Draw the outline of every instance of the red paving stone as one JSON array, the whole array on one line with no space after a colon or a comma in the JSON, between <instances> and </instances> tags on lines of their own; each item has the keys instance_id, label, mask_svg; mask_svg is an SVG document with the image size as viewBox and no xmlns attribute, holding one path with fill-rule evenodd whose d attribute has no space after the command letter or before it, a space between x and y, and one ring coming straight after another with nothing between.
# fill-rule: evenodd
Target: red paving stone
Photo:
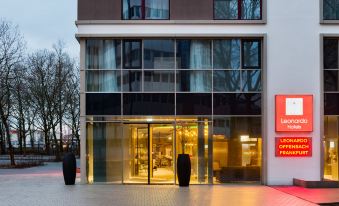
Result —
<instances>
[{"instance_id":1,"label":"red paving stone","mask_svg":"<svg viewBox=\"0 0 339 206\"><path fill-rule=\"evenodd\" d=\"M274 188L278 190L286 193L300 198L308 201L314 203L318 204L335 203L339 203L339 188L307 188L292 186L276 186L272 188Z\"/></svg>"}]
</instances>

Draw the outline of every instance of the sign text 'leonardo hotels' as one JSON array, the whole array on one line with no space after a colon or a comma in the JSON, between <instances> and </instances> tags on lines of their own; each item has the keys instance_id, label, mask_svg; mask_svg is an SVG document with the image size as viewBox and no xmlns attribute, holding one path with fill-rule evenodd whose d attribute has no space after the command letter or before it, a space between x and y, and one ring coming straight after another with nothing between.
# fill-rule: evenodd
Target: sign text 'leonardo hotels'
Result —
<instances>
[{"instance_id":1,"label":"sign text 'leonardo hotels'","mask_svg":"<svg viewBox=\"0 0 339 206\"><path fill-rule=\"evenodd\" d=\"M276 146L275 152L275 156L280 157L308 157L312 156L312 139L309 137L277 137L275 143L276 141L275 148Z\"/></svg>"},{"instance_id":2,"label":"sign text 'leonardo hotels'","mask_svg":"<svg viewBox=\"0 0 339 206\"><path fill-rule=\"evenodd\" d=\"M275 98L276 114L275 127L277 132L292 132L294 131L309 132L313 131L313 95L276 95Z\"/></svg>"}]
</instances>

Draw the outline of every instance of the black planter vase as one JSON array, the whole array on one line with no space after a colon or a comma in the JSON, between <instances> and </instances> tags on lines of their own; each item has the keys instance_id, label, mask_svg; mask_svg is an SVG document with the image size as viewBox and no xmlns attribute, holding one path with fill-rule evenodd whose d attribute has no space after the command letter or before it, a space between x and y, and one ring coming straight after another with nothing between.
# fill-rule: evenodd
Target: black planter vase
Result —
<instances>
[{"instance_id":1,"label":"black planter vase","mask_svg":"<svg viewBox=\"0 0 339 206\"><path fill-rule=\"evenodd\" d=\"M177 164L177 172L179 184L179 186L184 187L188 187L190 182L191 170L191 165L190 158L188 154L180 154L178 155Z\"/></svg>"},{"instance_id":2,"label":"black planter vase","mask_svg":"<svg viewBox=\"0 0 339 206\"><path fill-rule=\"evenodd\" d=\"M63 161L63 173L65 185L73 185L75 184L76 174L76 159L74 154L72 153L68 153L64 156Z\"/></svg>"}]
</instances>

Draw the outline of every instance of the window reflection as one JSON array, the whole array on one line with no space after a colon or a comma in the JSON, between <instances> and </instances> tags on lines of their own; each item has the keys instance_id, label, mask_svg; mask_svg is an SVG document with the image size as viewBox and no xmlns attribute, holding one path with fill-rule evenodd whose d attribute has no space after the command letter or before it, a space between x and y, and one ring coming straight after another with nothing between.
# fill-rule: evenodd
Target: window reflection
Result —
<instances>
[{"instance_id":1,"label":"window reflection","mask_svg":"<svg viewBox=\"0 0 339 206\"><path fill-rule=\"evenodd\" d=\"M86 115L120 115L121 113L121 94L119 93L87 93L86 96Z\"/></svg>"},{"instance_id":2,"label":"window reflection","mask_svg":"<svg viewBox=\"0 0 339 206\"><path fill-rule=\"evenodd\" d=\"M169 17L169 1L167 0L145 0L143 4L143 0L123 0L123 19L168 19Z\"/></svg>"},{"instance_id":3,"label":"window reflection","mask_svg":"<svg viewBox=\"0 0 339 206\"><path fill-rule=\"evenodd\" d=\"M177 72L177 91L188 92L210 92L212 88L212 76L211 71L192 71L182 70Z\"/></svg>"},{"instance_id":4,"label":"window reflection","mask_svg":"<svg viewBox=\"0 0 339 206\"><path fill-rule=\"evenodd\" d=\"M244 70L246 71L242 71L242 91L246 92L250 92L257 91L257 92L261 91L261 71L259 70Z\"/></svg>"},{"instance_id":5,"label":"window reflection","mask_svg":"<svg viewBox=\"0 0 339 206\"><path fill-rule=\"evenodd\" d=\"M126 71L123 71L123 86L122 84L123 90L124 92L141 91L141 85L142 81L141 80L141 75L142 75L141 71L137 71L130 70Z\"/></svg>"},{"instance_id":6,"label":"window reflection","mask_svg":"<svg viewBox=\"0 0 339 206\"><path fill-rule=\"evenodd\" d=\"M229 20L233 19L246 20L257 20L261 19L261 0L214 0L214 13L215 19L224 19Z\"/></svg>"},{"instance_id":7,"label":"window reflection","mask_svg":"<svg viewBox=\"0 0 339 206\"><path fill-rule=\"evenodd\" d=\"M174 41L172 40L144 40L144 68L147 69L174 69Z\"/></svg>"},{"instance_id":8,"label":"window reflection","mask_svg":"<svg viewBox=\"0 0 339 206\"><path fill-rule=\"evenodd\" d=\"M240 71L231 71L228 70L224 71L214 71L213 73L213 77L214 91L223 92L233 92L240 91Z\"/></svg>"},{"instance_id":9,"label":"window reflection","mask_svg":"<svg viewBox=\"0 0 339 206\"><path fill-rule=\"evenodd\" d=\"M122 128L121 124L109 123L103 123L95 122L93 123L87 123L87 133L86 131L87 139L87 166L88 170L87 172L87 176L89 183L96 182L104 182L121 183L122 179L122 156L121 145L122 132Z\"/></svg>"},{"instance_id":10,"label":"window reflection","mask_svg":"<svg viewBox=\"0 0 339 206\"><path fill-rule=\"evenodd\" d=\"M214 119L213 124L213 167L214 183L224 183L238 181L260 181L261 159L262 155L261 153L262 149L261 128L261 117L220 117Z\"/></svg>"},{"instance_id":11,"label":"window reflection","mask_svg":"<svg viewBox=\"0 0 339 206\"><path fill-rule=\"evenodd\" d=\"M323 18L326 20L338 20L339 18L339 1L337 0L323 0Z\"/></svg>"},{"instance_id":12,"label":"window reflection","mask_svg":"<svg viewBox=\"0 0 339 206\"><path fill-rule=\"evenodd\" d=\"M124 40L123 44L123 51L124 57L123 55L124 67L126 69L141 69L142 62L141 55L142 55L141 48L141 40Z\"/></svg>"},{"instance_id":13,"label":"window reflection","mask_svg":"<svg viewBox=\"0 0 339 206\"><path fill-rule=\"evenodd\" d=\"M121 67L120 60L121 55L120 48L120 40L103 40L89 39L91 40L86 40L86 69L117 69Z\"/></svg>"},{"instance_id":14,"label":"window reflection","mask_svg":"<svg viewBox=\"0 0 339 206\"><path fill-rule=\"evenodd\" d=\"M213 43L213 68L216 69L239 69L240 67L240 40L238 39L233 39L231 40L214 40Z\"/></svg>"},{"instance_id":15,"label":"window reflection","mask_svg":"<svg viewBox=\"0 0 339 206\"><path fill-rule=\"evenodd\" d=\"M258 40L243 40L242 44L243 52L243 68L248 69L260 69L261 65L261 50L260 41Z\"/></svg>"},{"instance_id":16,"label":"window reflection","mask_svg":"<svg viewBox=\"0 0 339 206\"><path fill-rule=\"evenodd\" d=\"M144 74L144 91L174 91L174 71L145 71Z\"/></svg>"},{"instance_id":17,"label":"window reflection","mask_svg":"<svg viewBox=\"0 0 339 206\"><path fill-rule=\"evenodd\" d=\"M100 70L96 71L92 70L88 71L86 71L86 91L91 92L115 92L120 91L120 82L121 80L120 75L120 71Z\"/></svg>"},{"instance_id":18,"label":"window reflection","mask_svg":"<svg viewBox=\"0 0 339 206\"><path fill-rule=\"evenodd\" d=\"M209 40L177 40L177 68L182 69L211 69L212 65L211 64L211 41Z\"/></svg>"}]
</instances>

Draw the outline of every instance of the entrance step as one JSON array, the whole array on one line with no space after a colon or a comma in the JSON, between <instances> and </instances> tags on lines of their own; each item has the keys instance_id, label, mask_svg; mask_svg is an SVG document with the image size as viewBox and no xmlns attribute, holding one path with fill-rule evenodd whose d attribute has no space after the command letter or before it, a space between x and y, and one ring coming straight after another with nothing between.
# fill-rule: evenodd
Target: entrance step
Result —
<instances>
[{"instance_id":1,"label":"entrance step","mask_svg":"<svg viewBox=\"0 0 339 206\"><path fill-rule=\"evenodd\" d=\"M293 178L293 184L294 186L298 186L306 188L339 188L339 181L308 181L300 179Z\"/></svg>"}]
</instances>

